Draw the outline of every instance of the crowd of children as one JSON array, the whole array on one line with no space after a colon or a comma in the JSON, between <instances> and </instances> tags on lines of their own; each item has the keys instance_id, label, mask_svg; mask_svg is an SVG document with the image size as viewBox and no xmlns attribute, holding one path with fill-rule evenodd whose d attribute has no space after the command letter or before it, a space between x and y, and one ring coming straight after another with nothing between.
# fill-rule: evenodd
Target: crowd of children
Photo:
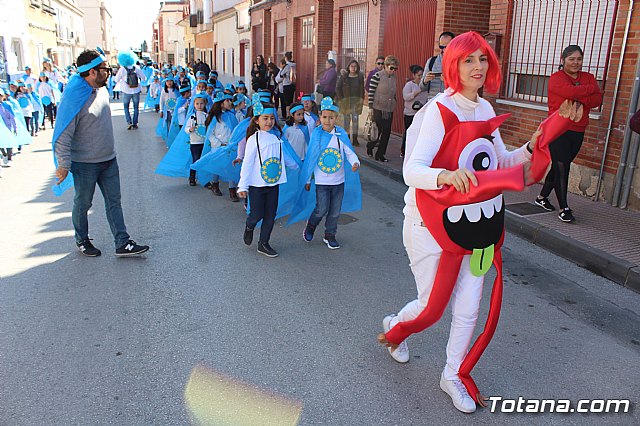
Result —
<instances>
[{"instance_id":1,"label":"crowd of children","mask_svg":"<svg viewBox=\"0 0 640 426\"><path fill-rule=\"evenodd\" d=\"M319 111L312 95L303 95L290 109L282 127L270 92L263 90L248 98L245 83L221 85L214 70L208 76L199 71L193 78L185 68L167 67L153 75L145 105L156 108L159 114L156 134L164 140L168 150L156 170L157 174L185 179L191 187L199 185L222 197L221 184L226 182L231 202L243 200L247 215L243 238L245 245L252 246L255 226L261 227L256 251L268 257L279 256L269 243L276 218L288 216L287 225L306 220L303 235L304 241L311 242L316 228L324 217L326 222L323 242L331 249L341 248L336 239L337 221L339 213L361 209L361 188L358 172L359 162L346 132L335 124L339 111L331 98L323 99Z\"/></svg>"}]
</instances>

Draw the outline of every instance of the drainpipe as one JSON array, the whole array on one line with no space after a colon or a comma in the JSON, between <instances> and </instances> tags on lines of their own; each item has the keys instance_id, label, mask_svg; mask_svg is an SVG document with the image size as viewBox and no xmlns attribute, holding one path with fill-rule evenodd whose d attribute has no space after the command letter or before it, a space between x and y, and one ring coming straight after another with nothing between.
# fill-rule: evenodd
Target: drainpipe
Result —
<instances>
[{"instance_id":1,"label":"drainpipe","mask_svg":"<svg viewBox=\"0 0 640 426\"><path fill-rule=\"evenodd\" d=\"M614 96L612 102L612 107L605 140L604 150L597 183L597 187L595 196L595 200L598 201L600 194L601 185L604 172L604 168L608 146L610 140L612 124L617 100L618 90L621 77L621 73L625 55L626 45L631 22L631 17L635 0L630 0L628 14L622 46L621 50L621 54L614 92Z\"/></svg>"},{"instance_id":2,"label":"drainpipe","mask_svg":"<svg viewBox=\"0 0 640 426\"><path fill-rule=\"evenodd\" d=\"M626 182L625 175L626 168L629 168L628 174L633 175L633 166L626 164L628 160L635 162L635 156L628 157L631 144L633 133L628 125L630 119L636 111L638 107L638 102L640 95L640 60L638 60L635 79L632 92L632 97L630 102L629 111L626 121L627 125L625 131L618 170L616 174L616 179L612 201L612 205L616 208L619 204L622 208L626 207L626 202L621 202L621 192L623 198L628 198L628 193L630 188L625 187Z\"/></svg>"}]
</instances>

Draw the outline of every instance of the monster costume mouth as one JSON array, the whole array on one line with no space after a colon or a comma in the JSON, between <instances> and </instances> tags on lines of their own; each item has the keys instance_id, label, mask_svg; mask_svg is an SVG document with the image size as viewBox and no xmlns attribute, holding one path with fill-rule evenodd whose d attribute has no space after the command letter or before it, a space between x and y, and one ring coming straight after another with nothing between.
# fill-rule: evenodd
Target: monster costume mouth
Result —
<instances>
[{"instance_id":1,"label":"monster costume mouth","mask_svg":"<svg viewBox=\"0 0 640 426\"><path fill-rule=\"evenodd\" d=\"M472 252L471 267L472 273L477 276L484 275L490 267L494 257L494 247L500 240L504 227L504 208L503 197L501 194L491 199L481 202L471 204L452 206L443 211L443 220L444 228L451 240L461 247Z\"/></svg>"}]
</instances>

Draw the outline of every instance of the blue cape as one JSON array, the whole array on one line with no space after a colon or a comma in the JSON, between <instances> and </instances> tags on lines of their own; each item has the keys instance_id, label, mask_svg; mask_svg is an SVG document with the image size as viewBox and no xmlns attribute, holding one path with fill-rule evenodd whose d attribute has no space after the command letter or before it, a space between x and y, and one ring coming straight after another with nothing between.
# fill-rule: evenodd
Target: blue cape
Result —
<instances>
[{"instance_id":1,"label":"blue cape","mask_svg":"<svg viewBox=\"0 0 640 426\"><path fill-rule=\"evenodd\" d=\"M287 222L287 226L296 222L308 219L315 207L316 201L315 183L312 179L310 191L305 191L304 186L311 177L317 165L318 160L322 151L327 147L333 136L329 133L324 131L321 126L315 128L312 134L306 154L304 164L300 173L298 192L295 197L295 201L289 218ZM345 175L345 186L341 212L352 212L362 209L362 193L359 172L353 172L345 157L343 164ZM336 126L336 134L341 143L355 152L348 137L347 133L343 128Z\"/></svg>"},{"instance_id":2,"label":"blue cape","mask_svg":"<svg viewBox=\"0 0 640 426\"><path fill-rule=\"evenodd\" d=\"M150 93L145 94L145 101L143 106L143 110L149 108L154 109L159 103L160 94L156 98L152 97ZM151 85L149 85L149 90L150 92ZM164 90L163 88L160 90Z\"/></svg>"},{"instance_id":3,"label":"blue cape","mask_svg":"<svg viewBox=\"0 0 640 426\"><path fill-rule=\"evenodd\" d=\"M62 95L62 94L59 89L52 84L48 82L46 82L43 84L48 84L51 88L53 92L55 99L51 100L52 102L57 104L61 101ZM35 88L36 93L43 82L39 81L36 85Z\"/></svg>"},{"instance_id":4,"label":"blue cape","mask_svg":"<svg viewBox=\"0 0 640 426\"><path fill-rule=\"evenodd\" d=\"M19 146L26 145L32 143L32 138L29 131L26 127L25 119L21 107L16 99L12 97L8 97L5 102L9 105L13 113L15 119L16 125L16 135L17 141Z\"/></svg>"},{"instance_id":5,"label":"blue cape","mask_svg":"<svg viewBox=\"0 0 640 426\"><path fill-rule=\"evenodd\" d=\"M193 164L191 168L197 171L197 178L203 186L212 179L214 175L218 175L220 179L226 182L238 182L240 178L240 174L241 164L232 165L233 160L237 159L237 150L239 142L245 139L247 129L252 118L246 118L233 128L229 142L226 146L222 146L201 157L199 161Z\"/></svg>"},{"instance_id":6,"label":"blue cape","mask_svg":"<svg viewBox=\"0 0 640 426\"><path fill-rule=\"evenodd\" d=\"M4 119L0 118L0 148L18 148L21 144L19 143L17 134L5 125ZM14 124L16 127L16 131L17 133L17 123L15 123L15 116L12 109L10 105L3 101L0 105L2 109L3 114L8 114L10 118L14 120Z\"/></svg>"},{"instance_id":7,"label":"blue cape","mask_svg":"<svg viewBox=\"0 0 640 426\"><path fill-rule=\"evenodd\" d=\"M178 109L182 107L188 100L182 96L177 97L176 105L172 113L172 119L168 131L168 135L166 139L166 143L168 148L170 148L174 140L177 136L181 130L178 123Z\"/></svg>"},{"instance_id":8,"label":"blue cape","mask_svg":"<svg viewBox=\"0 0 640 426\"><path fill-rule=\"evenodd\" d=\"M183 127L178 133L171 145L168 152L161 161L155 172L162 175L173 177L189 177L190 166L193 162L190 147L190 135L185 132ZM212 121L207 129L202 156L210 152L211 146L208 136L212 127L214 127L214 121ZM187 112L186 120L194 113L191 106Z\"/></svg>"},{"instance_id":9,"label":"blue cape","mask_svg":"<svg viewBox=\"0 0 640 426\"><path fill-rule=\"evenodd\" d=\"M30 98L33 109L37 112L40 112L38 119L38 123L41 127L44 121L44 106L37 92L34 91L28 94L29 99Z\"/></svg>"},{"instance_id":10,"label":"blue cape","mask_svg":"<svg viewBox=\"0 0 640 426\"><path fill-rule=\"evenodd\" d=\"M52 149L56 169L58 165L55 153L55 143L59 137L77 115L89 98L93 89L79 74L75 74L69 81L66 88L65 93L58 106L52 142ZM70 171L66 178L60 185L56 184L52 188L55 195L59 196L73 185L73 179Z\"/></svg>"}]
</instances>

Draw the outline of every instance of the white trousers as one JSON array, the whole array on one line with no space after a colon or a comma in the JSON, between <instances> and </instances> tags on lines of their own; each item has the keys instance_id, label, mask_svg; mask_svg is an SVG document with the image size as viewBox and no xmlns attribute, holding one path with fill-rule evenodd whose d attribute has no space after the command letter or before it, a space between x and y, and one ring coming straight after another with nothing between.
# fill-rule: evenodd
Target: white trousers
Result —
<instances>
[{"instance_id":1,"label":"white trousers","mask_svg":"<svg viewBox=\"0 0 640 426\"><path fill-rule=\"evenodd\" d=\"M445 379L450 380L458 379L458 370L469 348L477 320L482 293L483 277L475 277L470 270L470 255L465 255L462 262L460 271L451 297L452 319L449 338L446 350L447 360L444 372ZM426 227L421 224L421 218L417 217L405 216L403 227L403 240L410 262L410 266L416 281L418 295L417 299L407 304L397 315L397 321L391 322L392 327L398 322L412 321L424 310L432 290L442 250Z\"/></svg>"}]
</instances>

